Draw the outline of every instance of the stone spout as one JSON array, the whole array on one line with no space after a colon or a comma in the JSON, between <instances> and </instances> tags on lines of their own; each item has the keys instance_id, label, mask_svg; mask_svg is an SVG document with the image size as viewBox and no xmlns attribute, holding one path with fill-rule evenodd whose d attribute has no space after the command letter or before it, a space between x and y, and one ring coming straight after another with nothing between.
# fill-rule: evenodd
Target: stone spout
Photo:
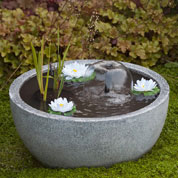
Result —
<instances>
[{"instance_id":1,"label":"stone spout","mask_svg":"<svg viewBox=\"0 0 178 178\"><path fill-rule=\"evenodd\" d=\"M130 92L132 89L133 85L133 81L131 73L124 65L119 62L115 61L100 61L90 65L91 68L92 66L99 77L100 75L100 79L105 81L105 89L104 89L106 93L113 91L117 93L126 94L130 93Z\"/></svg>"}]
</instances>

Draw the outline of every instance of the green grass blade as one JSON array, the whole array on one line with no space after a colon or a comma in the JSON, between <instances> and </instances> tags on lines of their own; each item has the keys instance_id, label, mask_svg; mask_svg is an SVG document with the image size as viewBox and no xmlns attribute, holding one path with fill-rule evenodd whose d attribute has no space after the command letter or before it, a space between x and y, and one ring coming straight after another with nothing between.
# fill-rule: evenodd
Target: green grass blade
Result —
<instances>
[{"instance_id":1,"label":"green grass blade","mask_svg":"<svg viewBox=\"0 0 178 178\"><path fill-rule=\"evenodd\" d=\"M54 74L53 87L54 90L57 90L57 86L59 85L57 85L58 79L58 75L57 70L54 70Z\"/></svg>"},{"instance_id":2,"label":"green grass blade","mask_svg":"<svg viewBox=\"0 0 178 178\"><path fill-rule=\"evenodd\" d=\"M43 70L42 69L43 65L44 51L44 38L42 38L41 45L41 49L38 61L38 66L40 73L40 79L41 85L41 89L44 95L43 82Z\"/></svg>"},{"instance_id":3,"label":"green grass blade","mask_svg":"<svg viewBox=\"0 0 178 178\"><path fill-rule=\"evenodd\" d=\"M38 70L38 62L37 58L36 51L32 43L31 41L31 43L32 53L35 67L36 69L37 72Z\"/></svg>"},{"instance_id":4,"label":"green grass blade","mask_svg":"<svg viewBox=\"0 0 178 178\"><path fill-rule=\"evenodd\" d=\"M32 53L35 67L37 75L37 79L40 91L41 95L43 93L41 89L41 82L40 71L38 63L39 55L37 59L37 56L36 51L32 43L31 42Z\"/></svg>"},{"instance_id":5,"label":"green grass blade","mask_svg":"<svg viewBox=\"0 0 178 178\"><path fill-rule=\"evenodd\" d=\"M65 51L64 52L63 58L62 61L62 66L61 64L59 71L60 69L59 74L59 76L62 72L62 70L64 66L64 62L66 58L70 45L69 43Z\"/></svg>"},{"instance_id":6,"label":"green grass blade","mask_svg":"<svg viewBox=\"0 0 178 178\"><path fill-rule=\"evenodd\" d=\"M59 27L57 33L57 39L58 41L57 46L57 50L59 51L57 51L58 65L57 67L58 75L60 75L61 62L61 58L59 53L60 43L60 38Z\"/></svg>"},{"instance_id":7,"label":"green grass blade","mask_svg":"<svg viewBox=\"0 0 178 178\"><path fill-rule=\"evenodd\" d=\"M51 48L51 43L49 46L49 52L48 65L48 70L46 78L46 82L45 89L43 97L43 100L46 101L47 95L48 86L49 80L50 64L50 60Z\"/></svg>"},{"instance_id":8,"label":"green grass blade","mask_svg":"<svg viewBox=\"0 0 178 178\"><path fill-rule=\"evenodd\" d=\"M40 93L43 94L42 80L41 73L41 66L39 69L39 62L41 59L41 50L38 54L38 79L39 83Z\"/></svg>"},{"instance_id":9,"label":"green grass blade","mask_svg":"<svg viewBox=\"0 0 178 178\"><path fill-rule=\"evenodd\" d=\"M62 64L61 69L62 67L61 71L62 71L64 64L64 62L66 58L70 45L70 43L69 43L65 51L64 52L63 59L62 60Z\"/></svg>"},{"instance_id":10,"label":"green grass blade","mask_svg":"<svg viewBox=\"0 0 178 178\"><path fill-rule=\"evenodd\" d=\"M60 81L60 85L58 93L58 97L59 97L62 91L64 84L64 77L62 76Z\"/></svg>"}]
</instances>

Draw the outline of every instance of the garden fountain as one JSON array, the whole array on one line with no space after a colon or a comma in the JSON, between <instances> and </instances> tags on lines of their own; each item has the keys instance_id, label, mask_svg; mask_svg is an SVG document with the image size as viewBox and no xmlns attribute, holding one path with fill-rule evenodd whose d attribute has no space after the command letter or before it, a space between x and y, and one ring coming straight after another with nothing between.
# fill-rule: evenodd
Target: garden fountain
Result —
<instances>
[{"instance_id":1,"label":"garden fountain","mask_svg":"<svg viewBox=\"0 0 178 178\"><path fill-rule=\"evenodd\" d=\"M169 98L169 87L166 81L158 74L153 71L137 65L128 63L120 63L113 61L91 60L78 60L77 63L85 64L96 72L96 76L94 80L79 83L67 82L61 95L73 101L76 105L76 112L71 116L67 116L52 114L39 110L39 104L33 105L34 93L38 92L38 85L36 79L36 74L35 69L25 73L16 79L12 84L9 90L12 113L17 130L25 145L34 156L45 165L51 167L62 167L66 168L70 167L93 166L108 166L119 162L137 159L150 150L158 139L164 124L166 118ZM156 81L160 91L159 94L152 96L136 96L132 94L133 84L142 77ZM75 61L66 61L65 65L73 63ZM47 72L47 66L44 66L44 72Z\"/></svg>"}]
</instances>

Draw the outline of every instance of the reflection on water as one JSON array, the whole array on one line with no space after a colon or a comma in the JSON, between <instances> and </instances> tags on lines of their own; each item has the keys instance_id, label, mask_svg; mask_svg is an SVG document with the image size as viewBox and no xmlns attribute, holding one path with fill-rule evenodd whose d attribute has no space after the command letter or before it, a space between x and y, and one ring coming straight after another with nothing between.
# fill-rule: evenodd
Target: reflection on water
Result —
<instances>
[{"instance_id":1,"label":"reflection on water","mask_svg":"<svg viewBox=\"0 0 178 178\"><path fill-rule=\"evenodd\" d=\"M61 97L67 97L68 101L72 101L75 103L77 110L72 117L105 117L124 114L135 111L144 107L148 105L155 100L156 96L148 96L146 97L142 95L136 96L132 95L131 91L133 84L136 80L140 80L143 76L133 72L134 71L129 72L124 66L114 62L110 65L104 62L105 63L98 63L89 66L95 68L96 76L94 80L83 83L65 82ZM46 103L41 102L40 93L38 90L30 94L29 97L26 94L26 88L33 87L34 83L36 82L36 78L33 78L24 85L21 90L21 96L25 102L33 107L41 110L47 112L50 101L55 99L57 95L52 89L48 89L48 95ZM52 87L53 86L52 81L50 81Z\"/></svg>"},{"instance_id":2,"label":"reflection on water","mask_svg":"<svg viewBox=\"0 0 178 178\"><path fill-rule=\"evenodd\" d=\"M116 93L112 91L108 93L105 93L104 89L105 85L103 81L94 80L84 83L71 83L73 82L66 83L62 92L61 97L65 97L70 101L74 101L75 105L76 105L77 111L73 116L76 117L104 117L124 114L130 112L137 110L144 107L149 104L155 100L155 97L145 97L141 95L139 96L135 96L131 94L124 94ZM32 97L25 101L31 106L44 111L47 112L48 105L55 97L53 90L52 89L48 91L48 102L42 104L46 106L42 108L40 108L40 100L40 95L39 91L38 91L32 95ZM134 78L141 78L141 76L135 75L134 74Z\"/></svg>"}]
</instances>

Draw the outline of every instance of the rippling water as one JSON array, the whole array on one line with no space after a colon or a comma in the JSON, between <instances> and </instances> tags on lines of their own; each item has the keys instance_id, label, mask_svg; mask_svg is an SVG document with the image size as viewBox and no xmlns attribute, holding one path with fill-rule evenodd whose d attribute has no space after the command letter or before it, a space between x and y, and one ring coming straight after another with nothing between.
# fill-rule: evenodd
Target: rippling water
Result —
<instances>
[{"instance_id":1,"label":"rippling water","mask_svg":"<svg viewBox=\"0 0 178 178\"><path fill-rule=\"evenodd\" d=\"M145 97L141 95L139 96L135 96L131 94L125 93L117 93L113 91L106 93L104 91L105 85L103 81L99 81L95 79L95 80L90 81L85 83L65 83L65 85L62 92L61 97L65 97L69 100L67 101L72 101L75 103L77 110L74 114L73 117L105 117L110 116L119 115L135 111L148 105L155 100L156 97ZM41 103L39 91L34 92L29 99L24 93L23 95L23 88L21 94L21 95L25 102L33 107L44 111L47 112L49 102L54 99L55 98L55 94L52 89L49 89L48 94L48 101L46 104L45 102L45 107ZM142 76L132 72L133 79L134 83L137 79L141 79ZM33 78L35 79L30 79L35 81L37 79Z\"/></svg>"}]
</instances>

